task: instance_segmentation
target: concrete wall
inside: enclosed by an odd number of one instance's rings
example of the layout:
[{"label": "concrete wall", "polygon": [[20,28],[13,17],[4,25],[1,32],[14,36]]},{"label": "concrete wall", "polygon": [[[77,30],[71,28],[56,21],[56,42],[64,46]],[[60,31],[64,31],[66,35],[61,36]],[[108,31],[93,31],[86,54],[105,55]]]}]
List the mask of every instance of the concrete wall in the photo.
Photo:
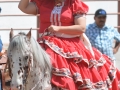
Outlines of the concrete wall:
[{"label": "concrete wall", "polygon": [[[31,28],[36,28],[36,16],[9,16],[9,17],[7,16],[5,17],[0,17],[0,28],[29,28],[33,27]],[[117,12],[117,1],[110,1],[112,2],[106,1],[101,1],[103,2],[97,1],[92,2],[88,1],[85,1],[85,2],[89,7],[89,12],[87,13],[94,13],[98,8],[102,8],[104,9],[108,12]],[[23,14],[18,8],[18,3],[11,2],[13,3],[8,2],[10,3],[0,3],[0,8],[1,6],[2,10],[1,14]],[[107,20],[107,22],[106,23],[110,25],[117,26],[118,22],[117,24],[117,15],[108,15]],[[9,31],[2,31],[4,30],[0,31],[1,35],[0,33],[2,39],[4,40],[2,41],[6,43],[7,41],[8,43],[8,38],[9,34],[8,36]],[[93,15],[87,15],[87,24],[92,23],[94,22]],[[32,35],[36,37],[36,31],[33,31],[34,34]],[[22,30],[18,30],[18,32],[20,31]]]},{"label": "concrete wall", "polygon": [[[3,17],[0,17],[0,28],[14,28],[12,29],[17,28],[36,28],[37,23],[36,20],[36,16],[7,16]],[[18,3],[0,3],[0,7],[2,8],[1,14],[23,14],[18,8]],[[3,43],[8,43],[9,41],[9,31],[11,30],[4,31],[6,30],[1,30],[0,33],[1,37],[3,41]],[[36,30],[32,30],[32,34],[36,39]],[[26,32],[29,30],[17,30],[16,29],[15,34],[21,31]]]}]

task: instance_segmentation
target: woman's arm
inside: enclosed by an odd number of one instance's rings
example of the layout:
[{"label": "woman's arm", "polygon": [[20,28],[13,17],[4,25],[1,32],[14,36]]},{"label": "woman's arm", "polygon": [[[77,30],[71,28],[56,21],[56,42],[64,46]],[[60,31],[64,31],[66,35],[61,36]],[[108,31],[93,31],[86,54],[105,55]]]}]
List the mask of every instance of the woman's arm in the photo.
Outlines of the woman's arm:
[{"label": "woman's arm", "polygon": [[36,3],[31,2],[28,0],[21,0],[19,3],[18,8],[23,12],[27,14],[35,14],[36,16],[37,12],[37,8],[35,4]]},{"label": "woman's arm", "polygon": [[48,28],[49,31],[52,32],[58,32],[71,35],[79,35],[85,32],[86,26],[86,18],[82,16],[83,17],[78,17],[74,19],[74,21],[75,25],[69,26],[56,26],[52,25],[49,27]]}]

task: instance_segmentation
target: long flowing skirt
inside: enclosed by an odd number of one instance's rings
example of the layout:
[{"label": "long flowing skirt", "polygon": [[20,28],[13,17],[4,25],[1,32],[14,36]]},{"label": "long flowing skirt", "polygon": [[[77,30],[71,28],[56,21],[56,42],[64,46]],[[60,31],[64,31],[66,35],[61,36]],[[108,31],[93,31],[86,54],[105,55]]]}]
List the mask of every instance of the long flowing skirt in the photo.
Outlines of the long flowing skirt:
[{"label": "long flowing skirt", "polygon": [[119,86],[120,82],[120,71],[116,68],[114,66],[111,62],[111,60],[108,56],[104,55],[98,50],[94,48],[93,49],[95,55],[94,57],[88,49],[87,49],[83,43],[78,37],[74,38],[61,38],[49,36],[44,36],[43,38],[38,40],[38,41],[43,47],[49,55],[50,55],[53,68],[52,73],[52,77],[51,82],[54,87],[58,87],[62,89],[63,90],[106,90],[106,88],[109,90],[119,90],[120,88]]}]

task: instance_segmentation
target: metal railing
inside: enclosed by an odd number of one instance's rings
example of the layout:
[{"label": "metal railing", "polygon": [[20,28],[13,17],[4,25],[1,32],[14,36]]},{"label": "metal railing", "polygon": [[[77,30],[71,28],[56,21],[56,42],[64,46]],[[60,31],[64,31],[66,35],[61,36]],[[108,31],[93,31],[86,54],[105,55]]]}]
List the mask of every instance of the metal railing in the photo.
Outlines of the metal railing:
[{"label": "metal railing", "polygon": [[[120,1],[120,0],[81,0],[84,1]],[[0,2],[17,2],[21,0],[2,0],[4,1],[1,0]]]},{"label": "metal railing", "polygon": [[[38,15],[34,15],[20,14],[0,14],[0,17],[10,17],[23,16],[39,16],[39,13]],[[21,0],[2,0],[4,1],[0,0],[0,3],[8,3],[12,2],[10,3],[15,2],[19,2]],[[120,0],[82,0],[85,2],[89,2],[96,1],[94,2],[103,1],[118,1],[119,3]],[[14,28],[11,29],[17,30],[29,30],[31,28]],[[107,15],[120,15],[120,12],[116,12],[114,13],[107,13]],[[0,30],[9,30],[12,28],[4,28],[0,28]],[[86,15],[94,15],[94,13],[89,13]],[[34,28],[31,30],[39,30],[39,28]],[[120,26],[113,26],[116,28],[120,28]]]}]

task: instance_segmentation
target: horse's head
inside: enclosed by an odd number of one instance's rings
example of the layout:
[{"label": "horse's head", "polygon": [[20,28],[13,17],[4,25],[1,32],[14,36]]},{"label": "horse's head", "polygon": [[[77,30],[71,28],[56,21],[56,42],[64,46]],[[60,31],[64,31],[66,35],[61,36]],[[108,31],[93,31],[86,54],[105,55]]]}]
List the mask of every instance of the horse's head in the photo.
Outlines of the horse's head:
[{"label": "horse's head", "polygon": [[[15,35],[13,34],[13,30],[11,30],[10,35],[10,43],[8,49],[7,55],[8,55],[10,70],[11,68],[11,76],[12,80],[11,82],[11,86],[17,87],[20,90],[24,90],[22,89],[28,90],[28,88],[31,90],[35,84],[44,79],[45,79],[45,75],[47,75],[46,80],[50,80],[51,65],[50,62],[49,56],[47,54],[40,46],[35,39],[31,37],[31,30],[26,34],[21,32],[17,35]],[[41,87],[43,83],[40,82],[39,84]],[[32,80],[32,82],[29,82],[29,80]],[[27,89],[25,89],[26,88],[27,86]],[[46,83],[45,81],[44,83]]]},{"label": "horse's head", "polygon": [[[10,64],[11,73],[12,83],[11,85],[15,86],[13,85],[17,86],[17,88],[22,88],[22,87],[26,80],[26,78],[23,78],[28,75],[29,70],[29,66],[32,62],[33,61],[33,57],[32,50],[30,42],[31,34],[31,29],[28,34],[25,35],[25,33],[19,33],[19,34],[14,36],[13,31],[12,29],[10,32],[10,42],[8,50],[8,57]],[[17,84],[18,83],[17,79],[18,81],[19,79],[19,85],[14,85]],[[14,77],[16,78],[13,78]]]},{"label": "horse's head", "polygon": [[[12,27],[11,30],[9,34],[9,36],[10,42],[11,40],[14,36],[14,33]],[[27,36],[28,39],[32,38],[31,37],[31,28],[30,30],[27,34],[26,36]],[[19,33],[20,34],[18,35],[23,34],[25,35],[25,33]]]}]

